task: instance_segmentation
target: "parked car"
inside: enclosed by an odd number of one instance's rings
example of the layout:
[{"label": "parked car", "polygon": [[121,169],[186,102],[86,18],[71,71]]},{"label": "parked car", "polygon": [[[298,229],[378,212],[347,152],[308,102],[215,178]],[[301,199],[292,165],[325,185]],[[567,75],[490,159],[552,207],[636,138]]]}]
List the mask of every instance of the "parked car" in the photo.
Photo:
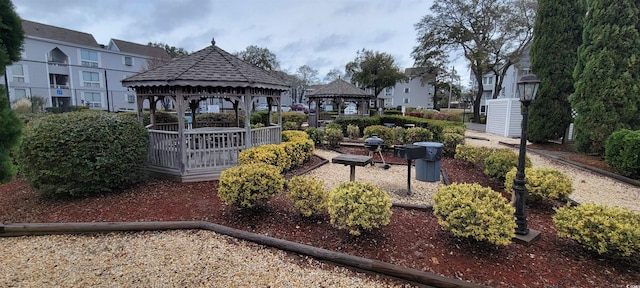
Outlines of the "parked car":
[{"label": "parked car", "polygon": [[302,112],[306,114],[309,113],[309,106],[303,103],[296,103],[291,106],[291,111],[293,111]]},{"label": "parked car", "polygon": [[[282,105],[281,108],[282,112],[287,112],[291,111],[291,107],[287,105]],[[274,105],[271,107],[271,111],[273,112],[277,112],[278,108],[276,105]]]},{"label": "parked car", "polygon": [[354,103],[348,103],[345,109],[344,110],[344,115],[353,115],[357,114],[357,105]]},{"label": "parked car", "polygon": [[257,103],[255,107],[255,111],[267,111],[269,108],[267,104],[265,103]]}]

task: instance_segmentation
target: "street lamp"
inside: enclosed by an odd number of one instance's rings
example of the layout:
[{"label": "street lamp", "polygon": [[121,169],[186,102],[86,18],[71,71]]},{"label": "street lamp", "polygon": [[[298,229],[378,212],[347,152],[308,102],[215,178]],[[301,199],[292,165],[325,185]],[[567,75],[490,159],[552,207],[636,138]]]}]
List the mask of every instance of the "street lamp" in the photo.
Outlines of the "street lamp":
[{"label": "street lamp", "polygon": [[513,188],[515,196],[515,216],[517,226],[515,230],[515,235],[528,235],[530,231],[527,226],[527,221],[525,211],[525,198],[526,194],[525,179],[525,167],[528,115],[528,107],[535,98],[540,81],[534,74],[526,74],[521,77],[517,83],[517,93],[524,108],[522,112],[521,135],[517,173],[513,184]]}]

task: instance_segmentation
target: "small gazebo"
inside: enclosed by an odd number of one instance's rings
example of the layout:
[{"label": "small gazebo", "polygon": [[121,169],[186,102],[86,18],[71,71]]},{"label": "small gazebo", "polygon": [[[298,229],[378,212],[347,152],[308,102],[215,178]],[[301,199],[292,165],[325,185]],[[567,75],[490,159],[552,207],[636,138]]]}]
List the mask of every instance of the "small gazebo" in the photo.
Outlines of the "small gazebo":
[{"label": "small gazebo", "polygon": [[[151,123],[147,126],[150,140],[150,151],[147,170],[153,175],[184,182],[213,180],[218,179],[221,172],[238,164],[238,152],[249,147],[267,144],[277,144],[281,142],[281,93],[289,89],[287,84],[264,70],[252,65],[217,47],[212,39],[212,45],[201,50],[141,73],[122,80],[122,85],[136,91],[138,119],[142,122],[143,104],[145,100],[149,102]],[[182,120],[188,108],[194,121],[200,101],[210,98],[221,98],[232,103],[237,127],[209,127],[195,123],[190,127]],[[261,97],[266,97],[269,105],[277,105],[278,121],[267,126],[252,129],[250,123],[251,109],[256,100]],[[166,99],[173,101],[179,121],[175,123],[156,123],[155,116],[157,103]],[[269,120],[272,112],[269,108]]]},{"label": "small gazebo", "polygon": [[[316,90],[308,94],[307,96],[310,102],[314,102],[316,107],[316,113],[309,123],[311,127],[318,127],[319,109],[320,101],[328,99],[334,100],[336,102],[338,109],[338,118],[345,117],[369,117],[369,101],[375,98],[372,94],[370,94],[350,83],[340,78],[339,78]],[[344,115],[341,107],[344,102],[355,102],[357,106],[357,110],[356,114],[350,115]]]}]

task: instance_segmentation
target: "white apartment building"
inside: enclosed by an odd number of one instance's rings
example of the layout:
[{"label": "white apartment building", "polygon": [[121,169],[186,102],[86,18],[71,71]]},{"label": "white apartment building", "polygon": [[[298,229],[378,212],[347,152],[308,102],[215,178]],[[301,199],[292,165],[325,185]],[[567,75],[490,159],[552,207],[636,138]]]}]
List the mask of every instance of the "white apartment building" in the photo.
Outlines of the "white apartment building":
[{"label": "white apartment building", "polygon": [[57,107],[63,111],[68,110],[70,106],[87,106],[93,109],[111,111],[136,111],[136,98],[134,93],[121,85],[121,80],[160,63],[171,59],[164,49],[113,39],[106,45],[99,44],[91,34],[24,20],[23,27],[25,34],[23,46],[22,59],[7,67],[4,82],[9,93],[9,98],[12,103],[22,98],[42,97],[46,107]]}]

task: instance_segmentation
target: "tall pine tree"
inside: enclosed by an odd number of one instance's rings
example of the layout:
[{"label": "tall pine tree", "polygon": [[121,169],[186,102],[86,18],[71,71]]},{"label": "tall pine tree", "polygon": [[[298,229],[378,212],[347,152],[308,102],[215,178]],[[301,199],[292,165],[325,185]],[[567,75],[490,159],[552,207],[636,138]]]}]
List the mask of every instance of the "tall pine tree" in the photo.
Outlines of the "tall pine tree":
[{"label": "tall pine tree", "polygon": [[528,140],[532,142],[541,142],[558,139],[563,136],[571,121],[571,109],[568,98],[574,90],[574,81],[572,76],[577,60],[576,52],[581,42],[583,11],[575,0],[539,0],[534,32],[534,38],[530,50],[531,68],[541,81],[537,95],[530,108],[528,135]]},{"label": "tall pine tree", "polygon": [[640,36],[639,32],[640,22],[640,12],[637,0],[620,0],[616,1],[602,0],[590,0],[589,9],[584,23],[582,43],[578,50],[578,61],[574,72],[575,92],[569,98],[571,103],[577,114],[575,121],[575,137],[576,147],[580,152],[603,154],[605,141],[611,133],[621,128],[636,129],[640,126],[640,112],[638,108],[640,101]]}]

